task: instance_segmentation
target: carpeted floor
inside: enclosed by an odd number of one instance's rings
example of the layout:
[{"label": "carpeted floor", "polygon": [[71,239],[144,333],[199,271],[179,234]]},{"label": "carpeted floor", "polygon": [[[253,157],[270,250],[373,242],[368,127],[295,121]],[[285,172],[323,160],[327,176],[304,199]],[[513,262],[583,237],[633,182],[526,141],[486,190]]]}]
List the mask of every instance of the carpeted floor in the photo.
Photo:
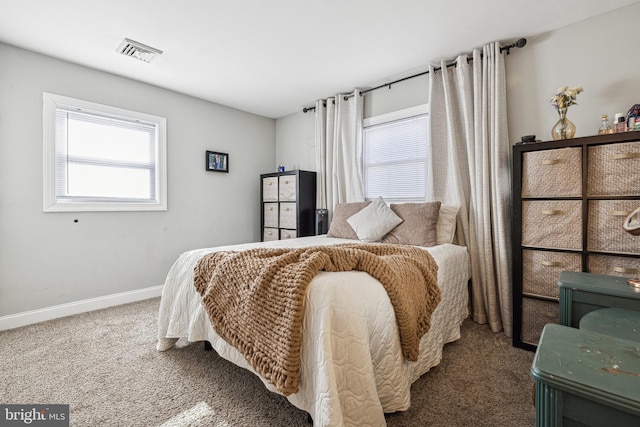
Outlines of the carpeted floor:
[{"label": "carpeted floor", "polygon": [[[202,343],[179,343],[178,347],[166,352],[155,351],[157,314],[159,302],[158,298],[50,321],[0,333],[0,403],[40,404],[62,403],[70,404],[71,426],[181,426],[250,427],[309,426],[306,413],[294,407],[282,396],[269,392],[253,374],[222,359],[213,351],[204,351]],[[532,396],[533,381],[529,374],[533,353],[513,348],[510,339],[501,334],[494,334],[486,327],[465,320],[460,341],[446,345],[442,363],[420,378],[412,387],[412,405],[409,411],[387,415],[388,427],[463,426],[534,426],[535,417]]]}]

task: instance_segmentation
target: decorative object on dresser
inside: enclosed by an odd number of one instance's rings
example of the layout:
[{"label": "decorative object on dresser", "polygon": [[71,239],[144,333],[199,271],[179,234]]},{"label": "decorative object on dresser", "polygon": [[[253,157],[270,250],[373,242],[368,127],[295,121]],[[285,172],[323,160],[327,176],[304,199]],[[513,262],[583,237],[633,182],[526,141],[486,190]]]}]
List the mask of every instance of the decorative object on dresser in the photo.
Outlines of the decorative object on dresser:
[{"label": "decorative object on dresser", "polygon": [[261,174],[261,241],[281,240],[298,237],[311,236],[315,234],[316,179],[316,173],[311,171],[293,170],[289,171],[265,174]]},{"label": "decorative object on dresser", "polygon": [[[640,207],[632,211],[625,219],[623,223],[623,229],[630,234],[634,236],[640,236]],[[640,288],[640,277],[628,279],[628,285],[632,286],[636,288]],[[638,153],[638,157],[640,157],[640,153]]]},{"label": "decorative object on dresser", "polygon": [[545,323],[558,323],[558,278],[562,271],[590,272],[635,279],[640,273],[640,242],[621,227],[623,219],[640,206],[640,132],[627,132],[534,144],[518,144],[513,146],[513,281],[513,345],[534,351]]},{"label": "decorative object on dresser", "polygon": [[553,140],[559,140],[570,139],[574,137],[576,130],[575,126],[566,116],[568,108],[572,105],[577,105],[576,99],[577,95],[583,91],[583,87],[569,88],[565,86],[558,89],[554,95],[549,100],[552,105],[556,110],[559,116],[559,119],[553,127],[551,133]]},{"label": "decorative object on dresser", "polygon": [[597,133],[600,135],[609,134],[613,133],[613,129],[609,123],[607,114],[603,114],[601,119],[601,123]]},{"label": "decorative object on dresser", "polygon": [[526,135],[521,137],[521,143],[532,143],[536,142],[536,135]]},{"label": "decorative object on dresser", "polygon": [[636,126],[639,117],[640,119],[640,104],[634,104],[628,111],[626,117],[626,130],[629,131],[640,130]]},{"label": "decorative object on dresser", "polygon": [[[625,219],[623,223],[623,227],[626,231],[632,235],[636,236],[640,236],[640,207],[630,213]],[[640,157],[640,153],[638,153],[638,157]]]}]

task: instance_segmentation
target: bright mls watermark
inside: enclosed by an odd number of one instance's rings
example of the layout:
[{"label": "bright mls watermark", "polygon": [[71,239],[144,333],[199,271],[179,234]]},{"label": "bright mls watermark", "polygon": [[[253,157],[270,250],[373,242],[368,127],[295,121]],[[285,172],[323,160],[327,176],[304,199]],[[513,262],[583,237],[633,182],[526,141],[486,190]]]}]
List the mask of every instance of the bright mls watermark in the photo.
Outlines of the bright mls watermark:
[{"label": "bright mls watermark", "polygon": [[0,427],[19,426],[58,427],[69,427],[69,404],[0,404]]}]

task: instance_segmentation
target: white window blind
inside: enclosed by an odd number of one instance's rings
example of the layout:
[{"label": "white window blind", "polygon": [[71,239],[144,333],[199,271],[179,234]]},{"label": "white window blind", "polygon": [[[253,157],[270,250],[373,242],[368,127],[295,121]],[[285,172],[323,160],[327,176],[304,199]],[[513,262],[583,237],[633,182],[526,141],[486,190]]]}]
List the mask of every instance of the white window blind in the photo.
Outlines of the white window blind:
[{"label": "white window blind", "polygon": [[120,210],[166,210],[165,135],[165,119],[157,117],[45,93],[45,211]]},{"label": "white window blind", "polygon": [[388,202],[418,202],[426,200],[426,186],[428,151],[428,114],[425,106],[421,108],[407,110],[390,115],[376,117],[365,121],[363,128],[363,162],[364,190],[366,199],[374,199],[381,196]]}]

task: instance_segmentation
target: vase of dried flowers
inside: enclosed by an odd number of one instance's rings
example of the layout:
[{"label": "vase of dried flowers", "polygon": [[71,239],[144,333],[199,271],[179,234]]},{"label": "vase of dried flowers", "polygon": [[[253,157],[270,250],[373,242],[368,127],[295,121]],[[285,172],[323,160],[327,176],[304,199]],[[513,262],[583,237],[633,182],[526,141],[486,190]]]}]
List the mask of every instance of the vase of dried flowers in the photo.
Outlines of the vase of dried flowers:
[{"label": "vase of dried flowers", "polygon": [[574,124],[566,117],[567,111],[569,106],[577,104],[576,99],[577,95],[583,91],[583,87],[569,88],[565,86],[558,89],[556,93],[550,98],[550,102],[557,112],[559,117],[559,119],[553,127],[551,132],[553,140],[560,140],[573,138],[575,136],[576,128]]},{"label": "vase of dried flowers", "polygon": [[559,119],[553,127],[551,132],[553,140],[560,140],[569,139],[574,137],[576,131],[576,127],[570,120],[566,118],[566,108],[562,108],[558,110]]}]

